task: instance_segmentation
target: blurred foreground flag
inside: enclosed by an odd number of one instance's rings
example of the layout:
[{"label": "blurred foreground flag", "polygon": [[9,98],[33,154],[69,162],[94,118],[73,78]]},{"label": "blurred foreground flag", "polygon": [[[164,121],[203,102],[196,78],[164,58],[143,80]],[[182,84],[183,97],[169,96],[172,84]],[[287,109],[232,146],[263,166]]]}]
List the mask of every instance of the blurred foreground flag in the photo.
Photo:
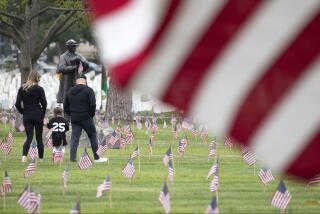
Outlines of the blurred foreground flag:
[{"label": "blurred foreground flag", "polygon": [[93,12],[93,27],[102,60],[110,69],[113,80],[121,86],[147,92],[193,115],[201,121],[206,122],[214,133],[230,136],[243,143],[251,146],[252,150],[263,164],[277,171],[287,172],[302,177],[311,178],[320,171],[320,160],[317,155],[320,148],[320,61],[319,55],[320,47],[320,0],[285,0],[279,1],[255,0],[215,0],[163,0],[159,1],[141,0],[120,0],[116,1],[90,0],[90,6]]}]

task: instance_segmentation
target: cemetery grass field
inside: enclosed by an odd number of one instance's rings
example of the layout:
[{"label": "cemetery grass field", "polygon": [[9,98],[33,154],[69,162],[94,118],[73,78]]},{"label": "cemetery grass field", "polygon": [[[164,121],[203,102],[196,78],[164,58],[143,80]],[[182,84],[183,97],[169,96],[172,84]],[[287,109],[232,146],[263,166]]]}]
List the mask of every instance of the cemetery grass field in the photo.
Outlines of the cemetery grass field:
[{"label": "cemetery grass field", "polygon": [[[173,184],[168,183],[169,192],[171,197],[171,213],[204,213],[211,200],[212,194],[209,189],[210,180],[205,179],[211,167],[214,160],[207,161],[209,139],[205,142],[192,136],[190,132],[187,133],[189,143],[186,149],[185,157],[181,159],[177,154],[178,140],[172,141],[171,128],[165,129],[160,128],[156,136],[156,140],[151,161],[148,157],[148,145],[149,137],[144,130],[133,129],[136,138],[133,143],[123,150],[110,150],[103,155],[109,158],[109,163],[96,163],[87,170],[79,170],[77,163],[69,163],[69,147],[66,152],[64,161],[61,167],[57,164],[53,164],[51,158],[51,149],[45,147],[45,155],[44,162],[38,162],[37,171],[27,179],[23,179],[23,172],[29,163],[30,159],[25,163],[21,163],[22,144],[26,134],[14,132],[14,144],[10,156],[5,157],[1,151],[1,182],[3,177],[3,172],[6,168],[12,181],[13,192],[8,194],[5,199],[6,205],[6,213],[26,213],[16,202],[18,197],[28,181],[31,185],[33,190],[42,192],[42,213],[69,213],[75,201],[80,200],[81,206],[81,213],[165,213],[158,199],[163,183],[166,178],[168,169],[163,166],[162,159],[171,142],[174,155],[174,164],[175,172]],[[277,180],[267,186],[265,190],[257,175],[261,167],[256,164],[256,175],[254,176],[253,167],[246,164],[243,160],[237,148],[230,150],[224,147],[222,138],[217,138],[220,160],[219,171],[220,189],[218,193],[218,205],[221,213],[280,213],[280,211],[270,205],[272,196],[275,191],[279,181],[279,176],[275,176]],[[313,186],[306,189],[306,185],[298,183],[291,178],[285,178],[285,183],[292,196],[292,200],[289,206],[291,213],[319,213],[320,207],[320,186]],[[140,145],[141,153],[141,173],[138,169],[138,159],[134,160],[136,172],[131,183],[121,172],[132,152],[138,143]],[[109,192],[105,193],[101,198],[96,198],[96,191],[99,184],[101,184],[107,174],[111,175],[112,189],[112,209],[109,208]],[[68,187],[64,197],[62,193],[62,173],[66,165],[69,171]],[[1,138],[6,134],[9,128],[1,124],[0,129]],[[4,213],[4,197],[0,198],[0,213]],[[78,148],[78,160],[82,153],[84,148]],[[87,149],[91,158],[92,156],[91,149]],[[184,135],[181,131],[179,138]]]}]

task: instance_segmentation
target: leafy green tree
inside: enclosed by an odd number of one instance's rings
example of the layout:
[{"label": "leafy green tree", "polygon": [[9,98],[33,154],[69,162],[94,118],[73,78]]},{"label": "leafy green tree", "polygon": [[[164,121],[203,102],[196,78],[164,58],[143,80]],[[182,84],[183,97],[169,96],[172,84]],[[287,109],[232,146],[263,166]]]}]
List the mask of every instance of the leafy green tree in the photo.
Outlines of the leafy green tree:
[{"label": "leafy green tree", "polygon": [[0,0],[0,34],[1,34],[13,39],[14,43],[18,46],[21,56],[20,66],[21,74],[21,83],[25,82],[33,64],[34,64],[40,55],[50,42],[58,41],[62,34],[68,31],[71,32],[71,26],[86,26],[88,30],[88,22],[87,11],[84,7],[83,2],[79,0]]}]

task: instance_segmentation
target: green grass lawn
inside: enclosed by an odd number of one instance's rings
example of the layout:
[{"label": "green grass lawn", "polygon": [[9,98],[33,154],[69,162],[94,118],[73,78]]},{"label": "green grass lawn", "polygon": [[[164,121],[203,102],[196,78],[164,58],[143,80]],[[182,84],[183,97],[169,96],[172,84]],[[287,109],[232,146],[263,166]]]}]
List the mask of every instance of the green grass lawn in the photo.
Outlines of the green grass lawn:
[{"label": "green grass lawn", "polygon": [[[6,213],[26,213],[16,202],[18,197],[29,181],[34,191],[39,189],[42,193],[42,213],[68,213],[76,200],[80,199],[82,213],[163,213],[164,211],[158,199],[164,181],[167,175],[167,168],[163,167],[162,159],[171,142],[173,146],[175,173],[173,184],[168,184],[171,200],[171,213],[204,213],[212,197],[209,188],[210,181],[206,180],[207,174],[214,160],[207,162],[208,148],[208,141],[195,140],[188,132],[189,143],[184,158],[180,159],[177,154],[177,148],[178,140],[172,142],[170,129],[160,129],[156,137],[156,142],[151,160],[148,159],[148,137],[144,130],[134,130],[135,136],[135,141],[124,150],[109,150],[107,156],[110,160],[109,164],[103,163],[98,163],[86,170],[79,170],[77,163],[68,163],[69,153],[67,149],[65,161],[60,169],[58,164],[53,165],[51,159],[51,150],[45,147],[45,155],[44,162],[38,164],[37,171],[28,179],[23,179],[23,173],[28,163],[21,163],[22,144],[25,137],[25,133],[14,133],[14,146],[10,156],[5,159],[4,154],[0,153],[1,161],[1,172],[7,169],[13,184],[13,192],[6,195]],[[220,189],[218,195],[220,213],[279,213],[280,211],[270,205],[271,199],[279,181],[279,176],[276,176],[276,181],[268,185],[263,193],[263,187],[257,175],[260,169],[257,165],[255,177],[253,167],[248,166],[242,159],[237,149],[227,150],[220,138],[218,146],[220,161],[219,175],[220,181]],[[320,213],[320,201],[320,186],[314,186],[306,190],[304,185],[289,178],[285,178],[285,183],[293,198],[290,205],[290,213]],[[122,175],[121,171],[133,150],[139,142],[141,150],[141,172],[138,172],[138,160],[135,161],[136,172],[132,182]],[[102,182],[107,174],[111,174],[112,188],[112,209],[109,208],[109,202],[108,193],[97,199],[95,196],[98,185]],[[69,168],[69,175],[68,186],[66,194],[62,196],[62,173],[65,166]],[[0,129],[1,139],[8,130],[1,124]],[[3,198],[0,198],[0,213],[3,213]],[[78,159],[82,153],[84,148],[78,149]],[[89,153],[92,158],[91,148]]]}]

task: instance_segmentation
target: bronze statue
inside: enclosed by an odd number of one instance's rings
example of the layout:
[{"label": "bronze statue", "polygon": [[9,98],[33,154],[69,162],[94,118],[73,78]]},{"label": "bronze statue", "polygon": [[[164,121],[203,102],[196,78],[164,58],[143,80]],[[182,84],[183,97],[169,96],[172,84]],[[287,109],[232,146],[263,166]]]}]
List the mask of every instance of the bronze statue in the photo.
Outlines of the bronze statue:
[{"label": "bronze statue", "polygon": [[66,45],[67,51],[60,56],[59,62],[56,73],[59,75],[60,83],[57,99],[57,103],[63,103],[63,102],[68,90],[73,86],[75,85],[75,80],[79,74],[81,72],[85,73],[89,66],[88,62],[84,57],[79,54],[75,52],[78,45],[78,44],[75,40],[71,39],[67,41],[65,45]]}]

